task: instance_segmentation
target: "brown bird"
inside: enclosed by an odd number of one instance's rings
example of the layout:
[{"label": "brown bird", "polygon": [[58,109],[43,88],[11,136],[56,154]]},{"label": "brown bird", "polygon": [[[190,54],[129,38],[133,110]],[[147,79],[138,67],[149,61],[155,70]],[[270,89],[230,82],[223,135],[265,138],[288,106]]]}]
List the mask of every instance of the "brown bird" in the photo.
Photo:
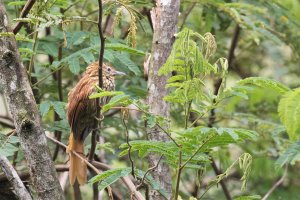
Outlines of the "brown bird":
[{"label": "brown bird", "polygon": [[[101,106],[108,102],[109,98],[101,98],[100,103],[98,107],[96,104],[96,99],[89,99],[89,97],[95,90],[95,85],[98,85],[98,62],[94,62],[87,67],[86,71],[83,76],[74,88],[70,91],[68,96],[67,115],[71,130],[67,152],[69,153],[70,160],[70,164],[69,173],[70,184],[73,185],[77,177],[77,179],[80,185],[85,184],[87,176],[87,168],[85,163],[71,152],[74,151],[84,156],[84,140],[93,129],[94,121],[97,109],[99,109],[100,104]],[[112,67],[104,63],[103,66],[103,90],[107,91],[111,91],[115,89],[115,75],[124,75],[124,73],[117,71]]]}]

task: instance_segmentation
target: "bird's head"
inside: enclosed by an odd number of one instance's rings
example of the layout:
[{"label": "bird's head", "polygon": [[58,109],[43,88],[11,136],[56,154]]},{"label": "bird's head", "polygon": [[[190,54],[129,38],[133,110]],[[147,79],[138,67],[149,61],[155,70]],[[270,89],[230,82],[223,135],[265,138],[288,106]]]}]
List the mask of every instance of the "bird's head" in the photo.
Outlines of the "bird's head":
[{"label": "bird's head", "polygon": [[122,76],[127,75],[123,72],[117,71],[116,69],[111,66],[107,64],[104,64],[103,67],[103,74],[107,75],[108,76],[114,76],[112,77],[117,76]]}]

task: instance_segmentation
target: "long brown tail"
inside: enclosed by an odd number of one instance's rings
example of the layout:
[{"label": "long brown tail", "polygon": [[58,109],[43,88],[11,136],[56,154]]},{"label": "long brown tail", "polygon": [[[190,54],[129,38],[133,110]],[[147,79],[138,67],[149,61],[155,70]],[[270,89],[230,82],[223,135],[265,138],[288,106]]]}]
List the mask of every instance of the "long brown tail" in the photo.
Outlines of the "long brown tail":
[{"label": "long brown tail", "polygon": [[74,139],[73,135],[71,132],[69,139],[69,144],[67,150],[67,154],[68,152],[70,160],[69,175],[70,184],[73,185],[74,185],[76,179],[76,177],[80,185],[82,185],[86,183],[87,175],[87,167],[85,163],[78,157],[73,153],[71,152],[74,151],[81,155],[84,155],[84,145],[82,141],[78,141]]}]

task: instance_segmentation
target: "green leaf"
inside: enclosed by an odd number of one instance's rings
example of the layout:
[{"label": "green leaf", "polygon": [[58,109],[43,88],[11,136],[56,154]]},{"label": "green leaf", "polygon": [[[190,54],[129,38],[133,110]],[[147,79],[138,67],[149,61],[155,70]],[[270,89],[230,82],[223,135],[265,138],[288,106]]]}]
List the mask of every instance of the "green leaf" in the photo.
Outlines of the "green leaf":
[{"label": "green leaf", "polygon": [[131,60],[128,56],[122,53],[114,53],[115,58],[117,59],[131,71],[136,75],[141,75],[141,72],[138,66],[133,62]]},{"label": "green leaf", "polygon": [[127,52],[127,53],[139,55],[143,56],[146,54],[143,51],[139,50],[136,49],[120,43],[107,43],[105,46],[106,49],[112,49],[110,50],[120,51]]},{"label": "green leaf", "polygon": [[101,173],[95,176],[91,179],[90,178],[89,183],[94,183],[99,182],[98,187],[98,188],[100,191],[104,189],[115,182],[119,179],[123,177],[128,175],[131,171],[131,168],[121,168],[119,169],[112,169]]},{"label": "green leaf", "polygon": [[13,145],[9,143],[7,143],[1,147],[0,150],[0,155],[7,156],[5,157],[12,156],[13,156],[15,152],[19,150],[18,148]]},{"label": "green leaf", "polygon": [[46,129],[49,131],[53,132],[56,131],[60,131],[68,133],[70,132],[70,127],[68,121],[65,119],[58,121],[50,122],[46,125]]},{"label": "green leaf", "polygon": [[15,1],[8,3],[8,6],[22,6],[26,4],[26,1]]},{"label": "green leaf", "polygon": [[281,94],[283,94],[289,91],[290,91],[290,89],[282,84],[274,80],[266,78],[260,77],[252,77],[241,80],[236,84],[240,85],[253,85],[264,88],[271,88],[280,93]]},{"label": "green leaf", "polygon": [[19,137],[15,136],[9,136],[8,142],[11,143],[15,143],[13,144],[18,143],[19,143]]},{"label": "green leaf", "polygon": [[65,108],[66,104],[64,102],[56,101],[52,101],[51,103],[56,113],[59,115],[61,119],[65,119],[66,117]]},{"label": "green leaf", "polygon": [[102,149],[103,149],[113,154],[115,154],[115,150],[110,142],[107,142],[103,144],[97,143],[96,148],[97,150]]},{"label": "green leaf", "polygon": [[19,142],[19,138],[16,136],[7,136],[4,134],[0,133],[0,155],[7,156],[5,157],[12,156],[13,156],[15,152],[19,150],[20,149],[16,146]]},{"label": "green leaf", "polygon": [[133,101],[131,100],[129,95],[127,95],[120,93],[122,94],[117,95],[110,99],[109,103],[106,104],[102,107],[101,112],[104,112],[115,106],[119,105],[126,106],[128,105]]},{"label": "green leaf", "polygon": [[103,92],[91,94],[89,97],[89,99],[93,99],[107,96],[114,96],[124,94],[123,92],[119,91],[103,91]]},{"label": "green leaf", "polygon": [[71,72],[74,74],[78,74],[80,72],[80,68],[79,59],[76,57],[74,57],[70,60],[68,60],[69,67]]},{"label": "green leaf", "polygon": [[87,37],[89,33],[88,32],[78,31],[79,32],[75,32],[69,33],[67,35],[67,42],[68,46],[66,47],[71,48],[72,46],[73,45],[78,45],[82,44]]},{"label": "green leaf", "polygon": [[300,100],[299,102],[300,96],[300,88],[297,88],[297,89],[287,92],[281,99],[278,106],[278,110],[280,119],[283,124],[284,125],[291,140],[295,140],[299,138],[300,126]]},{"label": "green leaf", "polygon": [[280,167],[282,167],[286,164],[295,164],[295,162],[300,160],[300,141],[297,141],[289,146],[283,154],[277,159],[275,164]]},{"label": "green leaf", "polygon": [[94,62],[94,56],[91,52],[87,52],[81,56],[83,57],[83,58],[87,64],[89,64],[93,62]]},{"label": "green leaf", "polygon": [[57,57],[58,52],[57,51],[57,45],[54,43],[45,43],[41,46],[42,48],[45,52],[45,54],[52,55],[50,56]]},{"label": "green leaf", "polygon": [[48,115],[48,113],[50,109],[51,103],[48,101],[43,101],[40,105],[40,109],[41,115],[44,117],[47,113]]}]

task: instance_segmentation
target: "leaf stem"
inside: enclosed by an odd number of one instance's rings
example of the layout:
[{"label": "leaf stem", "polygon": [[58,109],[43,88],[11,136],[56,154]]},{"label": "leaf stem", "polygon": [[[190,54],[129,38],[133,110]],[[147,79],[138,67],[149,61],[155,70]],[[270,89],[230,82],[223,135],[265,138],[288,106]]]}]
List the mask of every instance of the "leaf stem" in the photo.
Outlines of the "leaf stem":
[{"label": "leaf stem", "polygon": [[[36,31],[34,36],[34,40],[32,48],[33,52],[33,54],[31,56],[29,64],[28,71],[29,80],[30,84],[32,84],[31,81],[31,75],[33,67],[33,61],[36,51],[37,39],[38,35],[38,31]],[[38,27],[38,23],[36,27],[37,29]]]},{"label": "leaf stem", "polygon": [[182,148],[180,145],[179,150],[179,158],[177,170],[176,186],[175,193],[175,200],[177,200],[179,195],[179,190],[180,180],[182,169],[181,165],[182,161],[182,149],[180,148]]}]

